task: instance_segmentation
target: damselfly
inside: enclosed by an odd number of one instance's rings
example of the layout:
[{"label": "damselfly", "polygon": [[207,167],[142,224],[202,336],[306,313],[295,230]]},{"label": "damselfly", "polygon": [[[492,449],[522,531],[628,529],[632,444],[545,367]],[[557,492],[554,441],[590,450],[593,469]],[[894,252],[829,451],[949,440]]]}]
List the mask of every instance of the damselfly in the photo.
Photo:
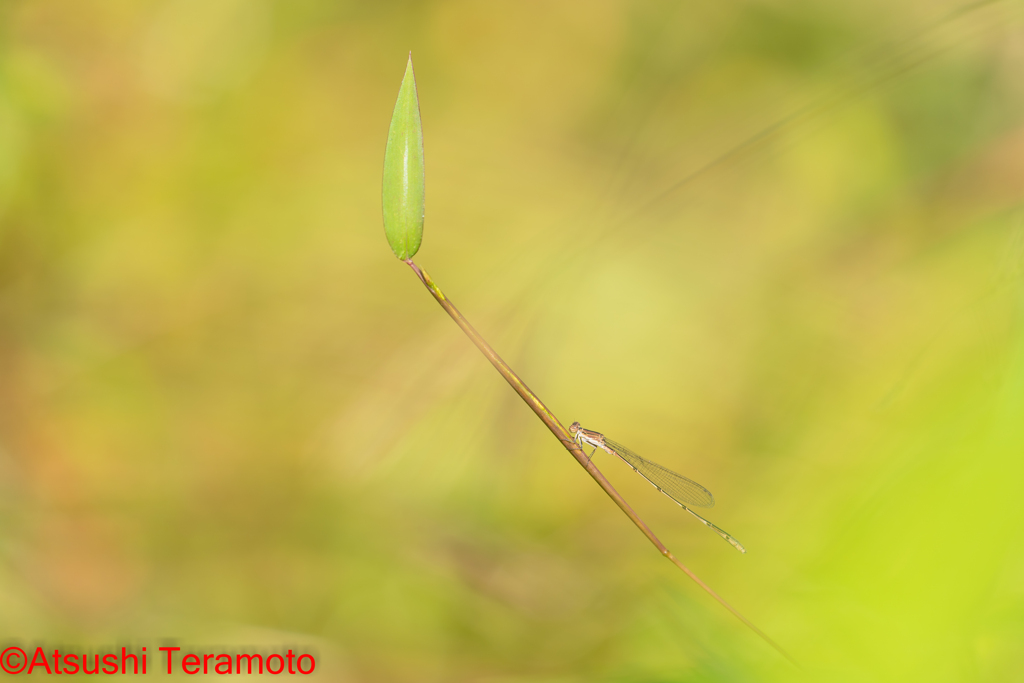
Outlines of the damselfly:
[{"label": "damselfly", "polygon": [[694,481],[644,458],[622,445],[609,439],[600,433],[582,428],[579,422],[575,422],[568,428],[574,439],[581,447],[585,444],[595,447],[590,455],[591,459],[598,448],[621,459],[659,490],[704,524],[709,527],[741,552],[746,553],[745,548],[729,534],[692,510],[691,507],[711,508],[714,504],[714,499],[710,491]]}]

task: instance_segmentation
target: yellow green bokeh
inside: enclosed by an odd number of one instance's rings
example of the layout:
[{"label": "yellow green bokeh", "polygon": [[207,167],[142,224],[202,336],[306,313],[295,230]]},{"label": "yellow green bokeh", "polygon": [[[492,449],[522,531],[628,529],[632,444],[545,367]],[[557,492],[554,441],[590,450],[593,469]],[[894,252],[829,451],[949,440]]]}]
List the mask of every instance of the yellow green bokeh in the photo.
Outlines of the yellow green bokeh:
[{"label": "yellow green bokeh", "polygon": [[[268,0],[8,1],[0,9],[0,637],[82,644],[166,638],[228,644],[305,642],[318,649],[324,680],[375,682],[1013,681],[1024,672],[1024,87],[1024,13],[1019,2],[546,2]],[[410,49],[415,57],[426,152],[428,236],[415,258],[565,425],[576,420],[709,487],[718,502],[708,515],[750,550],[740,555],[625,467],[599,454],[594,460],[678,557],[803,664],[798,672],[661,557],[593,483],[430,297],[381,236],[381,173],[390,120]]]}]

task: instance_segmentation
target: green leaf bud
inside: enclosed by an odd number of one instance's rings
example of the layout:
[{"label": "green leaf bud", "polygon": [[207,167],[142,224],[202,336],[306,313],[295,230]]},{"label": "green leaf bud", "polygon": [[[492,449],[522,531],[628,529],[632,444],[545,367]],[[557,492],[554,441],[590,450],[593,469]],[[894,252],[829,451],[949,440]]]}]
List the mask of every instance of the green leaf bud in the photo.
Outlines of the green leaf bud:
[{"label": "green leaf bud", "polygon": [[422,128],[411,54],[409,58],[392,117],[385,153],[382,192],[385,234],[392,249],[398,258],[404,260],[410,259],[418,250],[422,240],[425,190]]}]

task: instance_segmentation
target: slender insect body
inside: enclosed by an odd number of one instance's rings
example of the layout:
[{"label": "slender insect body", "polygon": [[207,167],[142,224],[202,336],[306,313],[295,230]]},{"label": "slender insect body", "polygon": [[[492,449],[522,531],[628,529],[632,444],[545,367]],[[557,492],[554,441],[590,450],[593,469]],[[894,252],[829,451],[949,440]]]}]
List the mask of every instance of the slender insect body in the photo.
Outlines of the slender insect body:
[{"label": "slender insect body", "polygon": [[615,455],[662,493],[715,532],[741,552],[746,553],[745,548],[729,534],[692,510],[689,505],[700,507],[713,507],[714,499],[711,493],[701,485],[658,464],[643,458],[622,445],[606,439],[603,434],[582,428],[579,422],[575,422],[568,428],[575,442],[581,446],[586,445],[602,450],[611,455]]}]

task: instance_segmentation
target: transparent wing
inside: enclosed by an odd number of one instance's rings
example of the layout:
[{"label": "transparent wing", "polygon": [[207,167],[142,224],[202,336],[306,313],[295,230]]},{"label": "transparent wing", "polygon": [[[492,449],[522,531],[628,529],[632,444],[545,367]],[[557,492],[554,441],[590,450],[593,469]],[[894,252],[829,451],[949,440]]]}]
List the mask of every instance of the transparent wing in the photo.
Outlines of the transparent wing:
[{"label": "transparent wing", "polygon": [[712,493],[696,482],[658,464],[643,458],[621,444],[604,437],[605,444],[614,451],[637,472],[662,492],[681,505],[708,508],[714,506],[714,499]]},{"label": "transparent wing", "polygon": [[643,458],[621,444],[604,437],[604,444],[617,454],[638,473],[646,479],[690,514],[707,526],[742,553],[747,552],[743,545],[736,539],[719,527],[692,510],[687,506],[702,507],[711,507],[715,504],[712,494],[701,485],[658,464]]}]

